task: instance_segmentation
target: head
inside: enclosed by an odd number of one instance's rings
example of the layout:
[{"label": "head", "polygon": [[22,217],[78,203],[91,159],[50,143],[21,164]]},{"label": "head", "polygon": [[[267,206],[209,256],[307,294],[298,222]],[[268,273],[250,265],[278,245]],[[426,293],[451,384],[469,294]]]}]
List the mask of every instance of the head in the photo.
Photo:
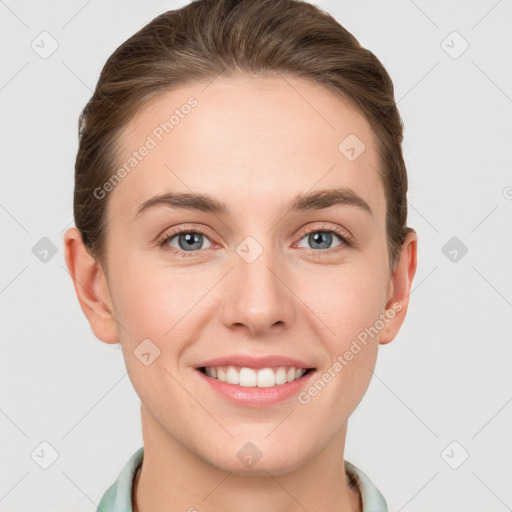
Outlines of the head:
[{"label": "head", "polygon": [[[402,124],[394,99],[392,80],[379,61],[330,15],[310,4],[294,0],[262,1],[201,0],[160,15],[121,45],[106,62],[94,93],[80,116],[80,141],[75,170],[74,214],[76,226],[65,234],[66,258],[81,306],[97,338],[107,343],[120,343],[131,381],[142,402],[143,418],[160,437],[168,436],[208,463],[229,471],[256,471],[242,465],[236,454],[249,440],[264,454],[259,467],[276,472],[288,471],[319,453],[338,432],[343,432],[348,419],[366,391],[376,361],[378,346],[394,339],[405,319],[411,283],[416,269],[416,233],[407,226],[407,176],[401,148]],[[237,408],[208,389],[198,369],[205,361],[233,354],[260,356],[279,354],[307,362],[317,389],[270,407],[252,406]],[[294,413],[268,436],[292,405]]]}]

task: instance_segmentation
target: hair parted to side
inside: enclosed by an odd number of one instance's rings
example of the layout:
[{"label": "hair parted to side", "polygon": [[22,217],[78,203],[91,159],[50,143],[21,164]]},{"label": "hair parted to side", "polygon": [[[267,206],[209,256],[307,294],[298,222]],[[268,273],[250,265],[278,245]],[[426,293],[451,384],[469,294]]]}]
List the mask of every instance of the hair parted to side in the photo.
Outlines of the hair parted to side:
[{"label": "hair parted to side", "polygon": [[342,96],[364,115],[376,136],[387,205],[386,228],[390,267],[394,269],[399,251],[407,233],[407,172],[402,153],[403,125],[394,98],[394,89],[390,76],[374,54],[361,46],[357,40],[328,13],[302,0],[196,0],[181,8],[166,12],[158,16],[118,47],[104,65],[93,95],[81,113],[79,121],[79,146],[75,167],[74,214],[76,227],[80,230],[84,244],[95,258],[105,263],[107,199],[99,201],[93,191],[108,181],[119,164],[119,137],[128,122],[153,98],[174,88],[191,82],[242,73],[250,76],[291,75],[317,83]]}]

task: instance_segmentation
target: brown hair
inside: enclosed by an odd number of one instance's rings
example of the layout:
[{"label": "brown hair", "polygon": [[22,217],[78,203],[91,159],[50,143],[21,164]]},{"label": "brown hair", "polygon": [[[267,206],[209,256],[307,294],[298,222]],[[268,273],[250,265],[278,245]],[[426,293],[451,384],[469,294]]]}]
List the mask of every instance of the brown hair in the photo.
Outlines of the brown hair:
[{"label": "brown hair", "polygon": [[158,16],[118,47],[104,65],[93,95],[81,113],[79,121],[79,146],[75,167],[74,216],[84,244],[97,259],[104,260],[106,237],[106,200],[99,200],[94,192],[112,177],[119,159],[119,138],[127,123],[152,98],[173,88],[195,81],[217,78],[221,73],[227,76],[240,72],[250,75],[287,74],[310,80],[342,96],[363,114],[375,133],[382,167],[380,171],[386,195],[386,227],[390,265],[393,271],[401,245],[407,233],[407,174],[401,148],[403,126],[394,98],[394,89],[390,76],[375,55],[361,46],[357,40],[329,14],[317,7],[302,0],[196,0],[182,8],[166,12]]}]

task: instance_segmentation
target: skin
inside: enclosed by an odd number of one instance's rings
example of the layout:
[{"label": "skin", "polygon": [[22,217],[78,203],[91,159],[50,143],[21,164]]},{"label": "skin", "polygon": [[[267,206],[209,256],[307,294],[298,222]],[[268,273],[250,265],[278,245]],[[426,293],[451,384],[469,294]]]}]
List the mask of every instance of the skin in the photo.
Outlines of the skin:
[{"label": "skin", "polygon": [[[154,99],[132,119],[121,140],[127,158],[168,115],[193,95],[199,103],[108,195],[106,261],[96,261],[84,247],[76,227],[65,233],[66,262],[74,280],[77,297],[95,335],[105,343],[120,343],[130,379],[140,399],[145,458],[133,492],[135,512],[182,510],[291,512],[305,509],[332,512],[361,511],[360,493],[348,487],[343,462],[348,419],[368,388],[380,344],[394,340],[405,318],[416,265],[417,234],[413,231],[406,237],[394,273],[390,274],[385,229],[385,196],[379,170],[375,136],[365,118],[349,104],[322,87],[299,78],[237,76],[193,84],[166,92]],[[268,408],[236,407],[205,386],[192,367],[206,359],[238,353],[257,355],[280,354],[311,362],[320,375],[348,350],[354,338],[394,305],[401,304],[401,311],[305,406],[295,397]],[[135,211],[150,197],[167,191],[207,193],[228,204],[232,214],[226,216],[162,206],[150,209],[134,220]],[[372,215],[353,205],[337,205],[326,209],[284,214],[288,201],[299,194],[342,186],[350,188],[369,204]],[[173,228],[185,230],[195,227],[206,229],[206,237],[198,235],[203,245],[188,258],[166,251],[152,240]],[[322,232],[338,228],[353,235],[353,245],[347,247],[334,233],[327,249],[321,249],[303,233],[311,226]],[[340,142],[353,132],[367,147],[355,161],[350,161],[337,149]],[[161,355],[146,367],[132,352],[147,337],[159,348]],[[235,250],[250,235],[264,250],[254,262],[248,264]],[[263,457],[252,467],[243,465],[236,453],[249,441],[258,447]],[[179,236],[166,244],[179,251]]]}]

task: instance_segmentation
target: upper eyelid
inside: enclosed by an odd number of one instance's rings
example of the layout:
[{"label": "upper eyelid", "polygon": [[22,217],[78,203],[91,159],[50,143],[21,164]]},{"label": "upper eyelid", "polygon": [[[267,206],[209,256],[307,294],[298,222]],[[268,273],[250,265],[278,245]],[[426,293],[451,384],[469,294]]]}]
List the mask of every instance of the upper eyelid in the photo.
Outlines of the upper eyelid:
[{"label": "upper eyelid", "polygon": [[303,237],[304,236],[312,232],[321,231],[333,232],[339,235],[340,235],[340,231],[346,233],[346,238],[348,239],[352,239],[353,237],[349,230],[343,227],[339,226],[336,228],[323,225],[318,225],[314,224],[313,226],[306,228],[305,229]]},{"label": "upper eyelid", "polygon": [[200,228],[192,227],[190,228],[180,228],[175,231],[169,231],[165,230],[162,234],[157,237],[158,241],[162,242],[166,240],[171,239],[178,235],[185,233],[196,233],[201,234],[210,238],[211,238],[206,228]]}]

